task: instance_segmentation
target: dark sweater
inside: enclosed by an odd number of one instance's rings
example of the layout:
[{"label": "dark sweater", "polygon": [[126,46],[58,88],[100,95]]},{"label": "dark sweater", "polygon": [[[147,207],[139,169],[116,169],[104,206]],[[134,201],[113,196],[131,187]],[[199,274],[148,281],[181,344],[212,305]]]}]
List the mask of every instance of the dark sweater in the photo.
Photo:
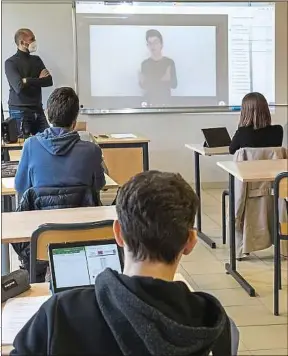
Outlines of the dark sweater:
[{"label": "dark sweater", "polygon": [[[46,68],[40,57],[34,55],[30,55],[30,53],[18,50],[17,53],[5,61],[5,71],[10,88],[9,99],[8,103],[10,109],[22,110],[37,109],[42,108],[42,87],[48,87],[53,85],[52,77],[50,76],[43,78],[39,78],[41,71]],[[22,79],[26,78],[27,81],[24,85]]]},{"label": "dark sweater", "polygon": [[125,355],[138,356],[149,355],[162,356],[166,355],[175,356],[208,356],[210,350],[214,350],[214,356],[231,356],[230,321],[219,301],[209,294],[198,292],[191,293],[183,282],[167,282],[147,277],[129,277],[107,269],[96,278],[95,288],[77,289],[57,294],[48,300],[24,327],[15,339],[13,355],[99,355],[116,356]]},{"label": "dark sweater", "polygon": [[273,125],[263,128],[255,130],[252,126],[238,128],[233,138],[229,148],[230,154],[234,154],[238,149],[246,147],[278,147],[282,146],[283,136],[283,129],[281,125]]}]

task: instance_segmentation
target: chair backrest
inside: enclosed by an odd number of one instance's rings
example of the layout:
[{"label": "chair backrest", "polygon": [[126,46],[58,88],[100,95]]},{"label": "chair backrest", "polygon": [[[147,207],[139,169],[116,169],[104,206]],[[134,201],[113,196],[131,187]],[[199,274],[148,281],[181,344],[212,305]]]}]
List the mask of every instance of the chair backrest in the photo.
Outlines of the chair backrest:
[{"label": "chair backrest", "polygon": [[[279,207],[279,198],[281,199],[285,199],[286,201],[287,209],[288,209],[288,205],[287,201],[288,197],[288,172],[283,172],[277,176],[274,182],[274,202],[275,226],[275,236],[278,236],[279,231],[281,236],[288,236],[288,223],[287,221],[281,222],[280,220]],[[288,210],[287,212],[288,215]],[[288,252],[288,247],[287,250]]]},{"label": "chair backrest", "polygon": [[280,179],[279,184],[279,198],[287,199],[288,197],[288,172],[285,172],[282,178]]},{"label": "chair backrest", "polygon": [[105,220],[105,221],[86,223],[64,224],[47,224],[39,226],[37,230],[34,231],[31,238],[30,265],[30,283],[36,283],[36,260],[48,261],[48,245],[52,243],[74,242],[102,240],[114,238],[113,229],[113,220]]},{"label": "chair backrest", "polygon": [[75,128],[75,131],[86,131],[87,129],[87,123],[82,121],[77,121]]},{"label": "chair backrest", "polygon": [[[235,204],[236,214],[239,210],[239,216],[243,214],[247,198],[252,197],[270,196],[272,192],[272,182],[259,182],[243,183],[238,180],[235,180]],[[258,160],[288,159],[288,149],[284,147],[267,147],[253,148],[247,147],[239,149],[234,155],[233,160],[237,162]]]},{"label": "chair backrest", "polygon": [[73,186],[68,187],[36,187],[30,188],[26,191],[24,193],[17,208],[17,211],[44,210],[72,208],[85,207],[100,206],[101,204],[99,192],[94,191],[91,187],[83,186]]}]

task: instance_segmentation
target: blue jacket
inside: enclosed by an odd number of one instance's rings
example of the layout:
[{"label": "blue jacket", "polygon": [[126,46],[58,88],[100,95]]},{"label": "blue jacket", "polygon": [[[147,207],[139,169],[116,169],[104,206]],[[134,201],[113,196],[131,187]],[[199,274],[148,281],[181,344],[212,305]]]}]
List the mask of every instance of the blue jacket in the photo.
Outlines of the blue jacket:
[{"label": "blue jacket", "polygon": [[100,191],[105,184],[105,180],[104,171],[102,165],[102,153],[100,147],[88,141],[81,141],[78,133],[74,131],[68,131],[62,128],[55,127],[51,128],[47,128],[44,132],[32,137],[25,141],[22,152],[22,156],[17,171],[15,179],[15,187],[20,196],[28,189],[32,187],[38,188],[43,187],[54,187],[85,186],[90,187],[96,191]]}]

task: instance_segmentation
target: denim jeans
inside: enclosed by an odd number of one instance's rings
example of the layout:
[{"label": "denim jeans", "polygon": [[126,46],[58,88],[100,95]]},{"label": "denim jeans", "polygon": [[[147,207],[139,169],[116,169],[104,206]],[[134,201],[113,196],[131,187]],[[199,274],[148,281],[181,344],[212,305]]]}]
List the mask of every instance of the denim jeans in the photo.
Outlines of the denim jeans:
[{"label": "denim jeans", "polygon": [[26,138],[39,132],[43,132],[49,126],[45,115],[43,109],[35,110],[18,110],[10,109],[9,114],[10,118],[17,120],[18,136]]}]

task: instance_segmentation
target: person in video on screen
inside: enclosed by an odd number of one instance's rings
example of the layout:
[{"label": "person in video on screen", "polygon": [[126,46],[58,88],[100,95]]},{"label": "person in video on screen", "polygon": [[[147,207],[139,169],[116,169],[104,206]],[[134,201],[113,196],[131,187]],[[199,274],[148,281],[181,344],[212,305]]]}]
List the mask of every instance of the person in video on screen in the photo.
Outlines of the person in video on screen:
[{"label": "person in video on screen", "polygon": [[177,77],[175,64],[173,60],[167,57],[163,56],[162,49],[163,51],[163,38],[160,32],[154,29],[151,29],[146,32],[146,38],[147,46],[150,52],[150,57],[142,62],[141,67],[141,71],[139,77],[139,85],[144,91],[144,98],[148,105],[161,106],[169,104],[169,99],[171,96],[171,89],[175,89],[177,86]]},{"label": "person in video on screen", "polygon": [[[117,219],[114,223],[114,233],[116,241],[124,250],[125,261],[123,275],[108,268],[97,276],[94,288],[80,288],[53,295],[28,322],[15,338],[11,355],[106,355],[121,356],[125,355],[184,356],[207,356],[212,349],[213,356],[226,356],[237,355],[239,333],[234,323],[228,317],[223,307],[217,299],[208,293],[200,292],[191,292],[185,283],[173,279],[182,255],[188,255],[196,244],[196,232],[194,228],[195,215],[199,204],[198,198],[189,184],[178,174],[155,171],[146,171],[132,178],[120,188],[116,205]],[[66,273],[73,273],[69,266]]]},{"label": "person in video on screen", "polygon": [[229,148],[230,154],[234,154],[238,149],[246,147],[281,147],[283,139],[283,127],[280,125],[271,125],[271,116],[268,104],[266,98],[261,93],[253,92],[248,94],[243,98],[242,102],[240,118],[238,128],[232,140]]},{"label": "person in video on screen", "polygon": [[17,47],[17,52],[5,61],[5,72],[10,87],[9,98],[9,112],[10,118],[15,119],[17,123],[19,135],[25,138],[31,135],[34,135],[39,132],[43,132],[48,126],[42,105],[42,87],[49,87],[53,85],[52,77],[39,56],[31,54],[37,51],[37,45],[34,33],[29,29],[19,29],[14,36],[14,40]]}]

